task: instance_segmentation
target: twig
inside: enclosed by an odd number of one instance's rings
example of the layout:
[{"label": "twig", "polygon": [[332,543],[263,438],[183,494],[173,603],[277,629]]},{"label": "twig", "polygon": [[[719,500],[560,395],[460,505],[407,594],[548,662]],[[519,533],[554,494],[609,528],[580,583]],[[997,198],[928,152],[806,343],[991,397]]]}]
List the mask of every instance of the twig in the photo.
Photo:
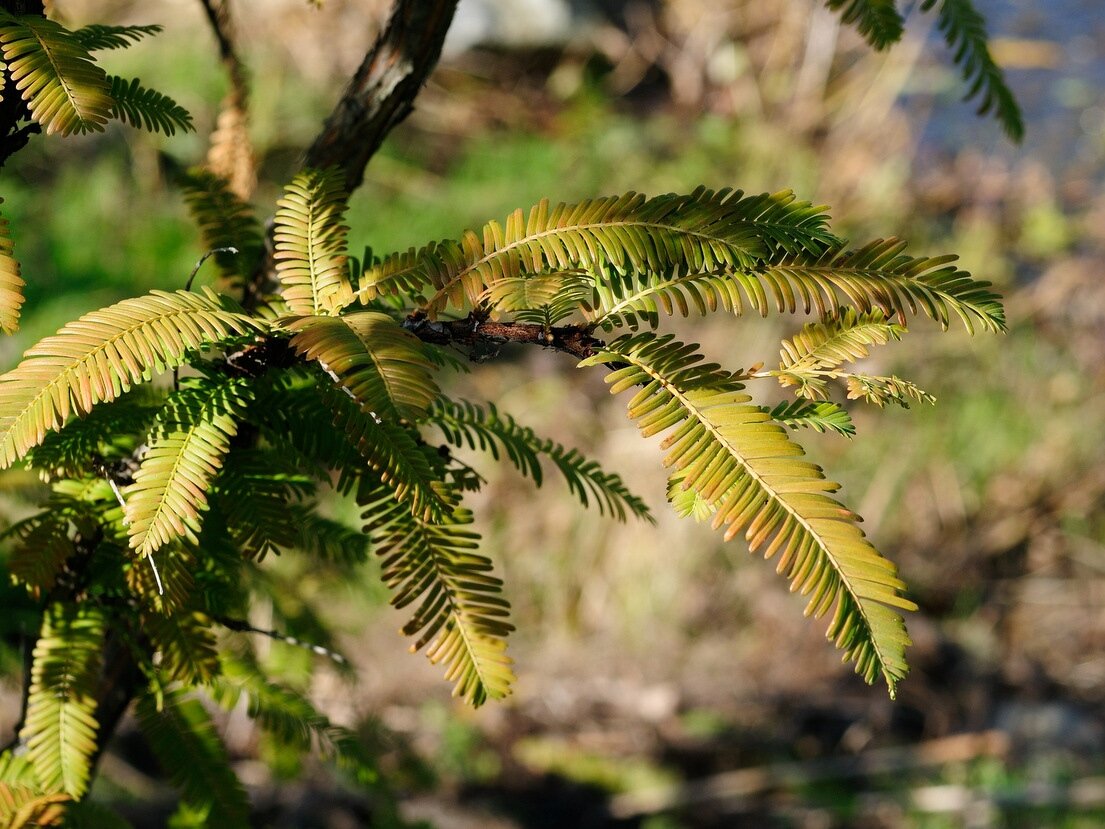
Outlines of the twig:
[{"label": "twig", "polygon": [[441,345],[458,344],[468,346],[512,343],[533,344],[570,354],[578,359],[584,359],[591,356],[605,344],[593,336],[586,327],[574,325],[548,327],[537,323],[492,322],[476,312],[461,320],[438,321],[432,320],[419,312],[404,320],[403,327],[425,342]]},{"label": "twig", "polygon": [[323,646],[305,641],[276,630],[269,630],[256,627],[244,621],[221,616],[214,617],[214,621],[229,629],[237,632],[259,634],[285,643],[290,645],[308,650],[318,655],[326,657],[339,664],[348,664],[348,660],[341,654]]},{"label": "twig", "polygon": [[194,280],[203,264],[213,255],[220,253],[240,254],[239,248],[231,246],[225,246],[212,249],[206,252],[197,262],[190,274],[185,284],[184,291],[190,291]]},{"label": "twig", "polygon": [[893,774],[987,757],[1003,757],[1009,752],[1009,737],[1002,731],[987,731],[940,738],[913,746],[871,750],[854,756],[824,758],[802,763],[779,763],[727,772],[673,787],[624,793],[610,800],[610,812],[615,818],[624,819],[690,808],[705,804],[738,801],[779,788],[791,788],[820,781]]},{"label": "twig", "polygon": [[[122,522],[125,527],[129,522],[125,515],[126,505],[123,496],[119,487],[115,480],[108,475],[106,478],[113,493],[120,506],[124,511],[124,515]],[[146,557],[150,564],[155,580],[159,596],[164,596],[164,590],[160,575],[152,553],[148,553]]]}]

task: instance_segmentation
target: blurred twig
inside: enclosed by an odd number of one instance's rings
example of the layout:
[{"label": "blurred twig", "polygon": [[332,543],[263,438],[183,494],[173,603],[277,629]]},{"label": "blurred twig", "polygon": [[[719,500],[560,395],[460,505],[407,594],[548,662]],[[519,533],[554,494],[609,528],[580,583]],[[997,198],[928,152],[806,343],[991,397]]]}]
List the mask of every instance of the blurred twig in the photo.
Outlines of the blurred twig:
[{"label": "blurred twig", "polygon": [[210,170],[228,181],[233,192],[244,200],[248,200],[256,184],[256,163],[249,132],[249,86],[246,68],[237,53],[229,0],[201,0],[205,12],[218,45],[220,60],[227,72],[230,82],[230,90],[221,105],[216,128],[211,136],[211,142],[207,157],[207,165]]},{"label": "blurred twig", "polygon": [[898,747],[872,750],[852,756],[823,758],[801,763],[779,763],[727,772],[673,787],[625,793],[614,797],[610,802],[610,812],[616,818],[625,819],[705,805],[737,801],[780,788],[791,788],[821,781],[894,774],[988,757],[1003,757],[1009,752],[1009,739],[1003,731],[986,731],[936,739],[910,747]]}]

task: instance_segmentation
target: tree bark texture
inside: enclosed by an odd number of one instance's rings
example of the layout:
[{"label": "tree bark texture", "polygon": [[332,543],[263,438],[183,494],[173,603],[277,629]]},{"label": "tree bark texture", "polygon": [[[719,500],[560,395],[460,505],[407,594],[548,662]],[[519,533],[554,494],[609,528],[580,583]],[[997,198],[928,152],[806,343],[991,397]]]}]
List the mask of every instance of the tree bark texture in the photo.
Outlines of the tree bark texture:
[{"label": "tree bark texture", "polygon": [[339,167],[345,173],[345,190],[351,193],[363,182],[364,168],[391,130],[405,119],[413,109],[414,99],[438,61],[444,39],[453,19],[458,0],[398,0],[385,29],[356,72],[343,95],[305,156],[305,166],[313,168]]}]

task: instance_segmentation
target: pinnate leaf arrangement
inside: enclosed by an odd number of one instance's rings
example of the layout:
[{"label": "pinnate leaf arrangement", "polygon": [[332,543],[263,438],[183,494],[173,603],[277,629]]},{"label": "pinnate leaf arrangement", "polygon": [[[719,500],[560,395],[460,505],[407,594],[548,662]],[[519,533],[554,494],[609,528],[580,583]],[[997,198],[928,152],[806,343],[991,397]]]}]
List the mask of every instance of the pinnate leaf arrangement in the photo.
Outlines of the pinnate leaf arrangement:
[{"label": "pinnate leaf arrangement", "polygon": [[[916,317],[974,332],[1001,332],[1006,325],[999,297],[944,256],[913,256],[895,238],[853,247],[831,231],[827,212],[787,192],[754,195],[727,189],[648,197],[634,193],[561,205],[545,200],[456,238],[380,257],[349,254],[344,171],[308,168],[295,175],[272,212],[267,280],[263,223],[223,177],[200,169],[184,177],[184,192],[208,249],[217,254],[220,290],[172,286],[91,312],[37,343],[0,381],[0,469],[20,464],[37,471],[50,490],[42,510],[7,530],[9,575],[42,613],[18,743],[0,755],[0,821],[7,826],[50,825],[66,814],[94,825],[102,809],[82,800],[113,722],[103,721],[105,664],[123,652],[140,731],[182,796],[179,813],[226,827],[248,826],[250,807],[201,696],[228,709],[247,699],[249,716],[285,750],[319,752],[363,781],[375,779],[371,757],[297,691],[267,677],[245,632],[279,637],[346,665],[314,613],[293,602],[265,559],[280,553],[300,555],[338,576],[375,554],[394,605],[410,613],[403,630],[473,706],[510,694],[510,605],[464,499],[484,479],[454,452],[479,449],[541,485],[552,471],[579,501],[619,520],[653,518],[620,477],[571,449],[538,435],[493,404],[451,398],[447,375],[511,342],[551,349],[604,378],[644,437],[659,436],[672,507],[761,552],[807,601],[806,615],[827,619],[827,636],[867,682],[884,681],[892,697],[907,671],[904,612],[915,609],[893,564],[872,546],[831,482],[791,435],[798,428],[854,435],[842,397],[902,406],[934,399],[908,381],[857,370],[870,349],[900,340]],[[7,65],[4,94],[21,93],[31,122],[60,135],[100,130],[111,117],[157,132],[191,128],[191,117],[166,95],[103,74],[91,53],[127,47],[158,30],[155,26],[91,26],[71,32],[53,21],[0,13],[0,50]],[[735,371],[705,360],[696,346],[656,330],[671,316],[802,314],[806,321],[782,343],[778,366]],[[940,22],[984,101],[1014,133],[1000,75],[991,71],[981,27],[964,0],[944,0]],[[827,2],[880,49],[901,37],[901,20],[893,2]],[[0,327],[16,329],[23,282],[5,222],[0,224]],[[355,501],[362,526],[346,527],[316,509],[322,496]],[[265,596],[284,631],[261,630],[244,621],[257,598]]]}]

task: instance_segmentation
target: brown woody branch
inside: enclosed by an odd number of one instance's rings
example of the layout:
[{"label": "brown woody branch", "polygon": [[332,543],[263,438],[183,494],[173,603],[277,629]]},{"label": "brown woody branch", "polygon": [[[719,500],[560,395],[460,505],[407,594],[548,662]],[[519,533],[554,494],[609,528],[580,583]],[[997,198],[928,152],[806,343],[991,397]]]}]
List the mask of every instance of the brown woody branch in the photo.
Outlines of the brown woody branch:
[{"label": "brown woody branch", "polygon": [[305,155],[304,166],[318,169],[337,166],[345,173],[345,190],[351,193],[362,183],[365,166],[391,130],[407,117],[413,109],[414,99],[438,61],[446,34],[451,24],[458,0],[397,0],[385,29],[364,59],[323,128]]},{"label": "brown woody branch", "polygon": [[[363,182],[365,167],[389,133],[413,111],[415,98],[436,65],[459,0],[396,0],[387,24],[352,77],[345,91],[304,156],[302,167],[318,169],[337,167],[344,173],[344,188],[349,195]],[[248,308],[276,282],[271,219],[269,219],[264,253],[247,287],[242,303]]]},{"label": "brown woody branch", "polygon": [[476,312],[461,320],[439,321],[431,320],[423,314],[417,312],[404,322],[403,327],[423,341],[439,345],[461,345],[474,348],[484,345],[496,346],[509,343],[532,344],[569,354],[581,360],[591,356],[605,344],[592,336],[587,328],[578,325],[556,326],[549,327],[539,324],[515,322],[493,322]]}]

